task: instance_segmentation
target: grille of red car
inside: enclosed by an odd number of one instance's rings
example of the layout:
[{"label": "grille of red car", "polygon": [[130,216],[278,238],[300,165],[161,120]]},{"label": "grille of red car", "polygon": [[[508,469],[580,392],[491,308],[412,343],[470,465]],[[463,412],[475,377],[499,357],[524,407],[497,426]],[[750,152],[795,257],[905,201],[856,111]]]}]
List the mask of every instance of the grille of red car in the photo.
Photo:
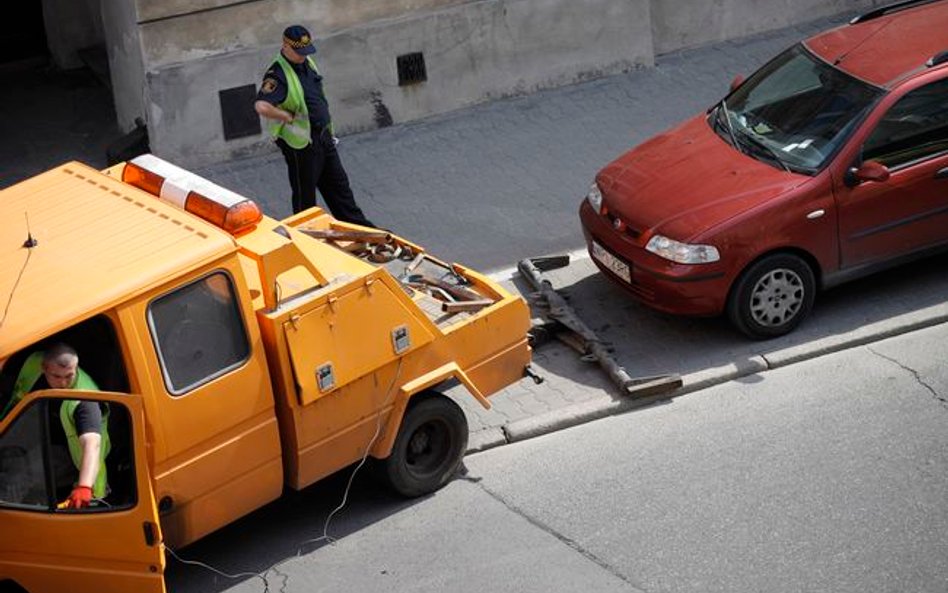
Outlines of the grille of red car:
[{"label": "grille of red car", "polygon": [[637,239],[641,234],[641,230],[629,226],[628,222],[622,219],[611,212],[606,212],[605,217],[609,222],[610,226],[614,229],[625,234],[634,239]]}]

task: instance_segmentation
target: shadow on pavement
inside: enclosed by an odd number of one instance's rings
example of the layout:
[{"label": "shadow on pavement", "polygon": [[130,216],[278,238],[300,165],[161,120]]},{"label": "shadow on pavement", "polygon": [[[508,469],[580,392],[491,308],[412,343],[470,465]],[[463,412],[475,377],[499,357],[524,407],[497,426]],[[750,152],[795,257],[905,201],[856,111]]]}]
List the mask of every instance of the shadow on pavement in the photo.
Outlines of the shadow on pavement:
[{"label": "shadow on pavement", "polygon": [[[406,500],[389,493],[367,465],[358,470],[344,508],[335,514],[326,531],[326,519],[343,500],[347,483],[355,466],[344,469],[301,491],[286,491],[280,499],[174,553],[184,560],[201,562],[230,575],[241,575],[237,578],[225,578],[204,567],[184,564],[169,554],[165,579],[168,589],[177,593],[217,593],[242,584],[242,589],[277,592],[296,590],[279,567],[285,562],[304,557],[331,543],[323,539],[324,529],[333,540],[341,540],[387,517],[410,507],[425,499]],[[250,573],[264,575],[270,588],[265,589],[264,582]]]},{"label": "shadow on pavement", "polygon": [[656,312],[634,300],[618,286],[600,274],[588,259],[571,264],[582,268],[582,275],[573,282],[554,285],[570,302],[581,319],[605,341],[614,347],[617,359],[633,376],[672,373],[686,374],[736,363],[758,356],[855,332],[871,324],[880,324],[901,316],[944,304],[948,283],[943,271],[948,263],[948,255],[939,255],[837,287],[819,294],[812,313],[797,330],[783,337],[762,341],[750,340],[732,328],[725,318],[697,318],[677,317]]}]

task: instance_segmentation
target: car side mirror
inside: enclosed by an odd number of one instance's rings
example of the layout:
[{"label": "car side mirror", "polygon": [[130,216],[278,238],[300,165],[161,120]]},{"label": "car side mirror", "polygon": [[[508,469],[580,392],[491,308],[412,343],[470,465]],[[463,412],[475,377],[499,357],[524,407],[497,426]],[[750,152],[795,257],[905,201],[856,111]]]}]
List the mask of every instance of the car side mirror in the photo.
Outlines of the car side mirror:
[{"label": "car side mirror", "polygon": [[730,83],[730,91],[732,92],[736,90],[744,81],[744,77],[738,73]]},{"label": "car side mirror", "polygon": [[848,186],[853,187],[865,181],[884,182],[890,178],[890,172],[888,168],[878,161],[871,160],[864,162],[859,168],[853,167],[847,172],[846,181]]}]

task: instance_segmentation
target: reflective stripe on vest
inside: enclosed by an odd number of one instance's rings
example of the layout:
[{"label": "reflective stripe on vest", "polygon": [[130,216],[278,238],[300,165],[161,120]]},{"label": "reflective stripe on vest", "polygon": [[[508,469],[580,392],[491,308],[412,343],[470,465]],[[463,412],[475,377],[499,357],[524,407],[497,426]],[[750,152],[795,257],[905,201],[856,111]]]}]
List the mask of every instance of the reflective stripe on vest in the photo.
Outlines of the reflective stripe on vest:
[{"label": "reflective stripe on vest", "polygon": [[[306,102],[301,82],[290,64],[280,52],[275,61],[283,70],[287,83],[287,98],[277,107],[294,115],[293,122],[287,123],[278,120],[269,120],[268,128],[272,137],[282,139],[291,147],[297,149],[303,148],[311,143],[311,129]],[[318,73],[315,61],[308,55],[306,60],[311,68]]]},{"label": "reflective stripe on vest", "polygon": [[[74,414],[81,400],[67,400],[62,403],[60,410],[60,418],[67,440],[70,455],[76,468],[81,470],[82,458],[82,449],[76,429]],[[100,454],[99,459],[99,467],[92,489],[94,498],[104,498],[108,492],[107,472],[105,463],[105,459],[110,450],[110,441],[107,428],[108,416],[108,410],[102,414]]]}]

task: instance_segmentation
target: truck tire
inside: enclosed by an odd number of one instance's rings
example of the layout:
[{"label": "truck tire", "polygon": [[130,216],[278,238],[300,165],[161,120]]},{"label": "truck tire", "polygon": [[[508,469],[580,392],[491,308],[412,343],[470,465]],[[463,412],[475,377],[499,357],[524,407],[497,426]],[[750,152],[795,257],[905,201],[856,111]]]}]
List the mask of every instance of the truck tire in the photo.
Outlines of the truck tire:
[{"label": "truck tire", "polygon": [[417,497],[436,491],[450,481],[459,468],[467,447],[468,437],[468,424],[463,411],[455,402],[443,395],[437,394],[410,403],[403,418],[390,455],[383,463],[384,476],[390,487],[397,493],[406,497]]}]

